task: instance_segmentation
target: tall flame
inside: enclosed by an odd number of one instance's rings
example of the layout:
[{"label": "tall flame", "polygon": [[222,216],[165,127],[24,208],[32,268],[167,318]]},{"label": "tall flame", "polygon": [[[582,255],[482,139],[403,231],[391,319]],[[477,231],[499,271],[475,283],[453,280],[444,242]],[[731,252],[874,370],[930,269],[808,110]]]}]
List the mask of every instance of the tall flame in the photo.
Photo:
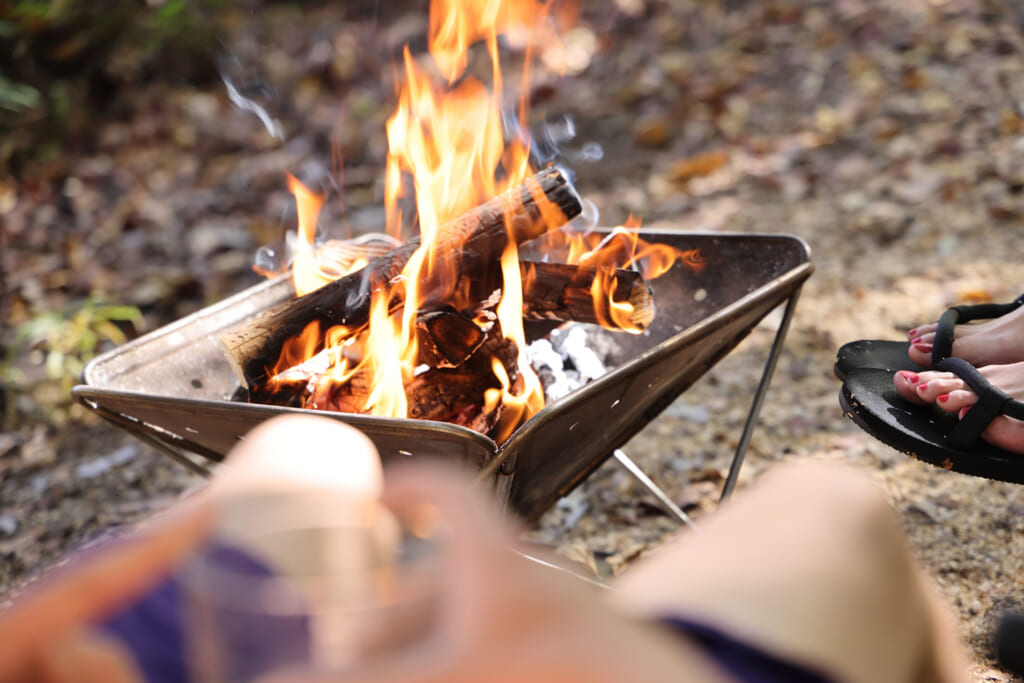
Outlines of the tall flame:
[{"label": "tall flame", "polygon": [[[273,371],[275,382],[307,382],[308,407],[340,409],[405,418],[411,410],[406,392],[423,368],[418,366],[417,316],[427,301],[444,301],[459,310],[472,308],[459,273],[450,268],[451,237],[443,234],[446,223],[523,182],[535,172],[529,162],[527,126],[531,61],[536,50],[549,62],[558,42],[553,27],[575,18],[575,5],[554,0],[432,0],[427,47],[441,82],[431,76],[436,71],[413,56],[407,46],[402,53],[397,109],[385,124],[389,150],[385,172],[386,231],[395,239],[410,222],[418,227],[421,243],[395,279],[372,293],[368,326],[358,329],[309,327],[289,343]],[[499,330],[517,367],[493,354],[482,410],[498,416],[491,433],[500,443],[520,424],[543,407],[543,387],[530,366],[523,322],[523,285],[516,242],[511,240],[501,256],[502,292],[492,318],[479,325],[495,338]],[[565,263],[599,267],[590,293],[604,325],[639,332],[631,303],[617,299],[617,268],[633,268],[650,277],[682,258],[699,268],[697,259],[671,248],[644,243],[629,224],[607,236],[548,234],[545,251]],[[296,292],[300,296],[360,267],[370,258],[343,249],[328,257],[315,249],[316,224],[323,199],[289,175],[288,184],[298,207],[299,236],[292,268]],[[499,35],[525,50],[516,110],[519,123],[509,120],[499,56]],[[471,46],[482,42],[490,62],[490,83],[468,75]],[[556,206],[540,201],[541,219],[554,227],[565,221]],[[402,211],[412,203],[415,207],[414,221]],[[288,373],[298,363],[308,372]],[[360,391],[342,389],[358,384]]]},{"label": "tall flame", "polygon": [[544,391],[539,379],[530,367],[522,316],[523,304],[518,252],[514,244],[510,244],[502,254],[503,293],[496,310],[503,334],[517,345],[517,360],[522,386],[514,391],[504,367],[496,358],[492,365],[493,370],[502,387],[501,402],[505,409],[495,434],[495,440],[500,443],[523,421],[544,407]]},{"label": "tall flame", "polygon": [[287,180],[288,187],[296,199],[298,222],[298,239],[296,245],[292,271],[296,294],[300,296],[317,289],[332,279],[324,277],[317,265],[314,245],[319,213],[323,204],[323,197],[311,191],[293,176],[288,173]]},{"label": "tall flame", "polygon": [[[470,45],[483,40],[492,63],[490,88],[476,78],[466,77],[454,85],[435,84],[407,47],[403,52],[404,82],[395,114],[387,121],[388,153],[385,195],[389,232],[397,235],[403,218],[399,207],[408,176],[412,179],[421,244],[401,273],[404,301],[396,315],[401,319],[381,327],[392,330],[398,339],[380,343],[380,348],[390,348],[400,359],[402,383],[396,380],[395,369],[387,369],[387,386],[381,374],[374,386],[374,397],[395,393],[411,379],[416,356],[415,318],[426,295],[420,289],[428,286],[432,297],[456,291],[455,273],[445,272],[438,254],[442,225],[522,181],[530,174],[528,141],[517,139],[506,145],[502,117],[503,86],[498,50],[498,34],[526,30],[546,18],[546,6],[534,0],[485,0],[436,0],[431,7],[430,53],[439,69],[451,84],[465,71]],[[529,366],[521,316],[521,286],[514,244],[502,260],[503,294],[499,315],[502,333],[516,344],[526,394],[517,397],[507,390],[506,403],[516,403],[516,411],[527,418],[544,405],[540,383]],[[396,397],[382,398],[372,406],[376,413],[405,417],[406,403]],[[375,310],[384,311],[388,307],[375,301]],[[384,412],[381,406],[393,406],[393,413]],[[377,322],[370,321],[375,336]]]},{"label": "tall flame", "polygon": [[[451,83],[462,74],[467,67],[469,47],[484,40],[493,54],[497,36],[504,35],[511,45],[521,48],[529,48],[539,45],[560,46],[554,24],[568,25],[576,19],[575,3],[539,2],[527,0],[433,0],[431,4],[428,40],[429,51],[442,74]],[[558,16],[551,16],[552,9],[558,12]]]},{"label": "tall flame", "polygon": [[371,391],[364,408],[374,415],[406,417],[408,407],[404,389],[404,381],[411,377],[416,354],[415,337],[409,340],[409,329],[403,329],[403,322],[389,313],[387,296],[379,296],[374,298],[371,308],[368,338],[365,344],[368,371],[372,373],[374,379]]}]

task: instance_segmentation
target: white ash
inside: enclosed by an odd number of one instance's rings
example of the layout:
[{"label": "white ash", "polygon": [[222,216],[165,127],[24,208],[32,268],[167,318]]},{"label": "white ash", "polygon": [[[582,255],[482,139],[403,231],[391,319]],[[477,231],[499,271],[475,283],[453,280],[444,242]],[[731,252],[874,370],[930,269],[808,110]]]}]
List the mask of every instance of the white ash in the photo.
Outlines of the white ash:
[{"label": "white ash", "polygon": [[537,373],[544,387],[546,402],[550,403],[606,373],[610,367],[614,343],[601,333],[589,334],[584,325],[570,325],[552,331],[546,338],[536,340],[528,346],[527,351],[531,365]]},{"label": "white ash", "polygon": [[493,309],[495,309],[501,300],[502,290],[499,288],[493,291],[487,298],[482,300],[478,308],[479,308],[480,313],[489,319],[493,320],[497,319],[497,316]]},{"label": "white ash", "polygon": [[539,377],[544,388],[546,401],[549,403],[569,393],[579,384],[577,379],[570,378],[564,368],[564,359],[547,339],[534,340],[527,348],[527,352],[531,365]]}]

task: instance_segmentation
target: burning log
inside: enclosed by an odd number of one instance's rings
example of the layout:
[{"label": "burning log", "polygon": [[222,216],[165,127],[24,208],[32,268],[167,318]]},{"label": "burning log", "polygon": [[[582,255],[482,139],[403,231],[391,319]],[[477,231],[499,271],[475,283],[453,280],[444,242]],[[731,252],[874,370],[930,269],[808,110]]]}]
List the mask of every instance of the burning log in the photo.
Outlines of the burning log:
[{"label": "burning log", "polygon": [[[256,387],[267,378],[267,369],[278,357],[285,342],[300,332],[312,321],[319,319],[325,326],[341,325],[354,330],[362,327],[368,322],[372,293],[389,287],[421,244],[417,237],[397,248],[373,260],[361,270],[329,283],[319,289],[270,309],[255,319],[222,337],[221,342],[238,377],[246,388]],[[434,272],[450,273],[449,281],[459,281],[486,271],[499,260],[510,238],[518,245],[540,236],[578,215],[583,210],[578,196],[561,171],[548,167],[521,185],[461,216],[442,228],[440,241],[434,250]],[[433,290],[429,277],[424,292],[426,304],[442,299],[450,292]],[[401,301],[392,298],[392,306]]]},{"label": "burning log", "polygon": [[[501,390],[491,366],[495,359],[504,366],[506,373],[513,383],[519,378],[516,344],[502,336],[499,324],[493,324],[486,333],[469,318],[450,311],[434,311],[419,315],[417,327],[421,334],[430,337],[430,343],[442,357],[452,358],[458,344],[475,344],[468,356],[452,367],[432,367],[416,375],[404,388],[409,418],[451,422],[488,434],[498,423],[502,414],[502,404],[488,405],[486,395],[489,390]],[[267,404],[351,413],[364,413],[373,390],[371,373],[360,368],[345,382],[332,381],[327,373],[339,348],[324,350],[303,363],[277,375],[253,390],[250,399]],[[458,342],[446,338],[451,333],[457,334]],[[477,333],[469,331],[470,324]]]},{"label": "burning log", "polygon": [[[654,319],[655,307],[652,292],[644,278],[637,271],[604,267],[591,267],[552,263],[521,262],[521,274],[524,285],[523,298],[523,319],[569,321],[599,324],[609,328],[639,332],[646,328]],[[600,296],[594,296],[593,287],[601,278],[613,286],[604,288]]]},{"label": "burning log", "polygon": [[[642,275],[636,270],[617,269],[610,265],[598,267],[586,265],[577,266],[560,263],[520,261],[520,282],[524,283],[523,302],[525,319],[601,324],[612,329],[619,327],[617,323],[626,322],[631,329],[641,330],[649,326],[655,311],[650,289]],[[351,240],[329,240],[317,250],[316,260],[323,272],[336,272],[335,279],[349,271],[352,263],[382,255],[398,245],[383,235],[370,234]],[[493,268],[471,284],[469,299],[479,301],[490,300],[494,292],[502,287],[502,273],[496,263]],[[628,304],[631,310],[626,314],[613,319],[611,308],[613,304]],[[595,298],[591,292],[597,279],[602,280],[602,296]],[[628,250],[617,255],[628,258],[633,254]],[[428,359],[422,362],[435,364]]]},{"label": "burning log", "polygon": [[453,310],[448,309],[422,313],[418,315],[416,324],[417,330],[418,359],[421,364],[425,364],[433,368],[455,368],[467,361],[486,339],[486,334],[471,318]]},{"label": "burning log", "polygon": [[[590,323],[634,331],[645,329],[654,318],[655,306],[650,288],[640,274],[633,270],[577,266],[565,264],[523,261],[519,264],[523,288],[523,319]],[[471,318],[449,307],[441,309],[419,312],[416,321],[418,354],[417,363],[438,369],[460,368],[489,337]],[[289,368],[251,389],[251,400],[291,406],[300,406],[304,388],[334,365],[342,349],[324,349],[300,364]],[[612,283],[596,298],[591,290],[600,277]],[[611,309],[617,305],[626,312],[617,317]],[[485,283],[473,293],[484,298]],[[357,364],[359,359],[352,359],[351,365]],[[507,358],[502,361],[507,365],[511,364]]]},{"label": "burning log", "polygon": [[[474,373],[464,369],[430,369],[417,376],[405,386],[404,390],[409,409],[408,414],[410,418],[440,421],[447,421],[473,407],[482,408],[484,391],[491,387],[492,375]],[[373,388],[369,381],[369,373],[360,372],[347,382],[317,384],[301,407],[352,413],[366,413],[365,406]],[[281,397],[291,398],[290,392]],[[279,395],[273,393],[274,403]]]},{"label": "burning log", "polygon": [[[416,324],[417,343],[418,351],[417,364],[437,368],[455,368],[465,363],[487,340],[487,334],[470,318],[449,308],[418,313]],[[251,390],[252,396],[268,396],[273,398],[275,394],[288,395],[293,388],[300,388],[316,382],[345,356],[349,367],[356,367],[362,359],[347,353],[344,347],[338,346],[324,349],[299,364],[285,369]],[[282,404],[282,400],[279,396],[276,400],[260,401]],[[292,405],[289,397],[283,404]]]},{"label": "burning log", "polygon": [[[645,329],[653,319],[655,308],[650,288],[640,274],[631,270],[524,261],[519,264],[523,284],[523,319],[590,323],[634,331]],[[516,364],[514,345],[505,340],[498,344],[469,317],[449,307],[441,309],[419,312],[416,321],[418,354],[417,363],[432,368],[416,378],[407,390],[411,402],[410,415],[432,420],[437,412],[452,415],[471,407],[459,397],[471,394],[480,396],[487,387],[469,380],[470,375],[490,376],[490,370],[479,362],[468,375],[465,365],[486,342],[490,346],[483,356],[496,355],[513,377]],[[317,398],[315,387],[325,373],[338,361],[343,348],[324,349],[300,364],[289,368],[251,389],[250,401],[301,408],[308,401],[310,406],[357,412],[369,394],[369,387],[359,387],[359,380],[355,380],[353,390]],[[594,298],[592,288],[600,277],[612,283],[601,296]],[[617,317],[612,310],[617,305],[626,312]],[[474,293],[483,298],[486,282]],[[486,423],[496,422],[500,415],[485,417]],[[466,417],[467,426],[482,417]],[[350,367],[358,364],[360,358],[350,358]],[[459,372],[438,372],[453,369]]]}]

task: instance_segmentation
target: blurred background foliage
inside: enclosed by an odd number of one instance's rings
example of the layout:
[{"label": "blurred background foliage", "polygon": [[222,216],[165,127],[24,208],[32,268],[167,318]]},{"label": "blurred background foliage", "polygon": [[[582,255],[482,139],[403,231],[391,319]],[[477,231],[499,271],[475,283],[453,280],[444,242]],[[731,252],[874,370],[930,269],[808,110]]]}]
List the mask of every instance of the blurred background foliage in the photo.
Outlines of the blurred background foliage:
[{"label": "blurred background foliage", "polygon": [[[23,180],[37,169],[69,155],[90,152],[94,122],[118,105],[120,92],[154,80],[201,84],[217,77],[217,45],[228,17],[226,0],[105,0],[96,3],[77,0],[9,0],[0,3],[0,179]],[[85,364],[97,354],[143,331],[141,311],[132,306],[108,306],[91,296],[70,298],[59,310],[37,310],[13,323],[3,305],[5,281],[0,267],[0,309],[6,321],[0,327],[0,432],[38,421],[61,424],[77,410],[70,404],[69,388],[78,381]],[[0,229],[0,249],[5,239]]]},{"label": "blurred background foliage", "polygon": [[64,144],[81,144],[91,118],[81,113],[102,114],[116,91],[155,77],[199,82],[216,76],[216,44],[230,4],[224,0],[105,0],[96,3],[77,0],[8,0],[0,5],[0,168],[17,176],[28,163],[60,155]]},{"label": "blurred background foliage", "polygon": [[[74,413],[70,401],[70,390],[81,376],[87,362],[100,352],[121,344],[143,328],[143,317],[138,308],[131,306],[105,305],[91,298],[71,304],[62,310],[44,311],[9,330],[5,336],[6,356],[0,363],[0,388],[23,387],[19,393],[0,391],[0,430],[11,430],[26,422],[43,421],[59,425]],[[29,363],[16,363],[18,358],[27,358]]]},{"label": "blurred background foliage", "polygon": [[[286,63],[285,75],[277,80],[300,82],[307,70],[323,69],[302,56],[323,36],[293,34],[291,53],[281,47],[281,33],[301,24],[302,14],[326,6],[339,22],[355,16],[376,17],[382,7],[400,12],[410,1],[350,0],[73,0],[0,0],[0,433],[41,423],[60,426],[83,414],[68,396],[87,362],[100,353],[233,290],[235,274],[250,274],[248,224],[236,204],[213,195],[185,213],[167,193],[188,192],[175,184],[194,182],[198,169],[219,156],[220,170],[257,151],[277,144],[258,129],[220,130],[218,116],[224,106],[222,78],[232,80],[244,95],[269,104],[271,88],[263,74],[264,32],[273,27],[275,64]],[[78,160],[98,158],[111,166],[82,179]],[[125,122],[118,143],[102,136],[113,121]],[[200,150],[174,136],[182,130],[209,143]],[[34,203],[36,209],[9,221],[15,207]],[[273,114],[291,122],[300,119],[288,109]],[[148,201],[159,186],[160,201]],[[427,0],[411,0],[422,11]],[[275,170],[272,182],[283,187]]]}]

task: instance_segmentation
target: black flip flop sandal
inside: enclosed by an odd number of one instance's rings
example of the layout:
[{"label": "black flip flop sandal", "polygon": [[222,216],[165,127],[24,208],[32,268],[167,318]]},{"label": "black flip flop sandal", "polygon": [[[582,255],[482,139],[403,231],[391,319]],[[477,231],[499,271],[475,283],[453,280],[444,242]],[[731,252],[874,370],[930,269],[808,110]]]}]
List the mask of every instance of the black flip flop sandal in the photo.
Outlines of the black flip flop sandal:
[{"label": "black flip flop sandal", "polygon": [[956,373],[977,393],[979,399],[960,420],[934,406],[912,404],[902,398],[893,385],[892,371],[876,368],[859,368],[849,372],[840,392],[840,402],[845,414],[866,432],[883,442],[915,458],[946,469],[997,480],[1024,483],[1024,456],[990,445],[980,435],[992,420],[1003,415],[1024,421],[1024,405],[992,385],[971,365],[961,359],[949,358],[938,363],[936,369]]},{"label": "black flip flop sandal", "polygon": [[845,380],[851,372],[861,369],[876,369],[885,370],[890,376],[899,371],[921,372],[926,369],[913,362],[909,357],[909,342],[878,340],[859,340],[844,344],[838,351],[834,366],[834,375],[841,380]]},{"label": "black flip flop sandal", "polygon": [[[903,370],[917,372],[925,369],[911,361],[908,355],[910,342],[878,340],[858,340],[844,345],[838,350],[833,372],[839,380],[844,380],[852,370],[863,368],[885,369],[891,373]],[[979,320],[998,318],[1024,305],[1024,293],[1011,303],[964,305],[948,308],[939,319],[932,351],[932,367],[952,354],[954,327],[958,324]]]}]

